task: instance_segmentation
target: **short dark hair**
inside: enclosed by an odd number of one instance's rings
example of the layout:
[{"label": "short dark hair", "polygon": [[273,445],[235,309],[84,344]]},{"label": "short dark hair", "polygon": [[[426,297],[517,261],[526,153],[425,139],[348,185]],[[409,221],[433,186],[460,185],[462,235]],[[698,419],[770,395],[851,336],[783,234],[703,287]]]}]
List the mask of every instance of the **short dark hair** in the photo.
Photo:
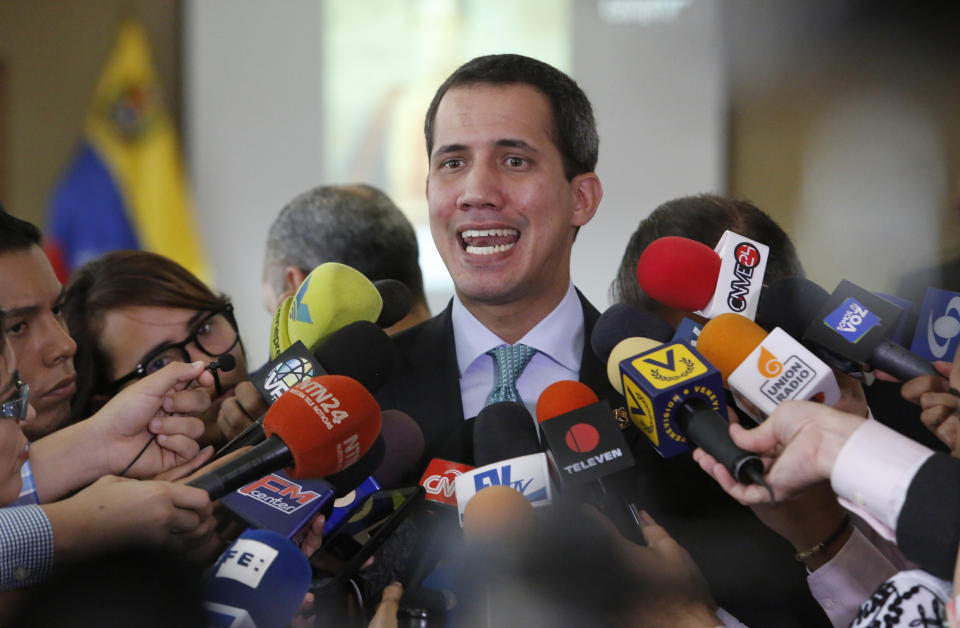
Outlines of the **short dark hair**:
[{"label": "short dark hair", "polygon": [[580,174],[594,171],[597,163],[599,141],[591,103],[583,91],[572,78],[548,64],[529,57],[513,54],[478,56],[461,66],[450,75],[438,89],[427,111],[424,127],[428,159],[432,151],[434,138],[434,124],[439,104],[446,92],[453,88],[484,84],[499,85],[522,84],[531,86],[543,94],[549,102],[553,119],[549,134],[562,156],[565,176],[568,180]]},{"label": "short dark hair", "polygon": [[293,265],[307,273],[325,262],[338,262],[352,267],[371,280],[394,279],[404,283],[417,301],[425,302],[418,244],[413,226],[403,213],[385,193],[369,184],[318,186],[298,195],[283,208],[269,229],[264,268],[264,278],[278,295],[284,291],[283,268]]},{"label": "short dark hair", "polygon": [[40,246],[42,239],[42,235],[40,229],[32,223],[18,218],[8,213],[0,204],[0,254],[25,250],[35,245]]},{"label": "short dark hair", "polygon": [[72,401],[73,417],[87,417],[96,410],[94,400],[95,396],[111,393],[109,375],[112,365],[102,349],[99,340],[105,315],[112,310],[129,306],[153,306],[188,309],[202,311],[215,311],[225,306],[230,301],[225,296],[214,292],[182,266],[167,257],[146,251],[121,250],[108,253],[82,266],[74,271],[65,287],[63,303],[63,314],[71,335],[77,344],[77,351],[74,359],[77,375],[77,391]]},{"label": "short dark hair", "polygon": [[804,272],[792,241],[779,225],[764,212],[748,201],[709,194],[701,194],[673,199],[662,204],[641,221],[629,240],[616,277],[610,288],[611,301],[615,303],[627,303],[655,312],[662,312],[665,308],[645,294],[639,285],[636,273],[638,260],[647,246],[655,240],[667,236],[679,236],[697,241],[714,248],[725,231],[729,230],[767,245],[770,250],[764,277],[766,283],[788,276],[804,277]]}]

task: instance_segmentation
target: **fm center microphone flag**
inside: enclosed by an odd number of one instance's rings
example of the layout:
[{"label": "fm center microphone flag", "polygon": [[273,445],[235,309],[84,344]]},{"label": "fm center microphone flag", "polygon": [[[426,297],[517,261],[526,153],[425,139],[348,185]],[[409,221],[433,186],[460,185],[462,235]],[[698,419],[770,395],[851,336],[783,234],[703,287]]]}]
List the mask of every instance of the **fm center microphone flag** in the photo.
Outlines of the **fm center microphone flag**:
[{"label": "fm center microphone flag", "polygon": [[681,405],[688,399],[699,399],[720,416],[726,417],[726,405],[721,373],[695,350],[682,342],[671,342],[635,356],[620,361],[620,374],[629,417],[648,439],[662,457],[671,457],[694,449],[685,436],[678,417]]},{"label": "fm center microphone flag", "polygon": [[781,401],[790,399],[818,401],[832,406],[839,402],[841,394],[833,372],[825,363],[780,328],[775,328],[766,337],[729,376],[727,382],[737,404],[741,409],[758,422],[765,420]]},{"label": "fm center microphone flag", "polygon": [[709,303],[697,313],[707,318],[712,318],[720,314],[728,312],[738,313],[751,319],[755,318],[770,248],[754,240],[726,230],[715,248],[721,260],[721,265],[717,281],[717,287]]}]

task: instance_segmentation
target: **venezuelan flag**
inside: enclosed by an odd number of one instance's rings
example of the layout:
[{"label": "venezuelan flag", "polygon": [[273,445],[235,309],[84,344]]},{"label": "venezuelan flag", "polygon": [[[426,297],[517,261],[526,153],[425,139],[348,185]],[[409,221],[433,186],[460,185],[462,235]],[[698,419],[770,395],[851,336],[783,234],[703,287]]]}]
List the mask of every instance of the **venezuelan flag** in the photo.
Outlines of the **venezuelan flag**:
[{"label": "venezuelan flag", "polygon": [[85,120],[84,137],[71,165],[55,191],[49,209],[45,247],[62,281],[76,267],[113,249],[144,249],[164,255],[178,262],[203,280],[209,282],[210,274],[193,220],[175,130],[160,100],[159,86],[152,64],[145,34],[141,26],[133,20],[125,20],[121,24],[116,42],[98,82]]}]

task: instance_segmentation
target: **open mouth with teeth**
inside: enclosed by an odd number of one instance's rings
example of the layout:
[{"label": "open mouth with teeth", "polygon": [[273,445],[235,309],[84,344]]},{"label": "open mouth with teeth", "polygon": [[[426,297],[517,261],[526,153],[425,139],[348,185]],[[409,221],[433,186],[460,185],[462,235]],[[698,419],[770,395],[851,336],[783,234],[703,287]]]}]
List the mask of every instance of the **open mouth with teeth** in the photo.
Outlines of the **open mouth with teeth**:
[{"label": "open mouth with teeth", "polygon": [[504,252],[513,247],[520,238],[520,232],[514,229],[504,228],[496,229],[472,230],[464,230],[459,234],[462,245],[467,253],[478,255],[489,255]]}]

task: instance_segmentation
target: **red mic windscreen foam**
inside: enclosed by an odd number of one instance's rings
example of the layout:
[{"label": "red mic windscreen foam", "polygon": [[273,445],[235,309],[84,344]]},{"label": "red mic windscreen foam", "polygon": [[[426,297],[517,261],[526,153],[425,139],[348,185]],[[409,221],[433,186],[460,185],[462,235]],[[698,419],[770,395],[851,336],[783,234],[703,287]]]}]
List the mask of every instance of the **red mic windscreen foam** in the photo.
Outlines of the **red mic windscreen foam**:
[{"label": "red mic windscreen foam", "polygon": [[697,350],[714,366],[720,371],[725,384],[728,377],[750,354],[764,339],[768,334],[764,329],[749,319],[739,314],[731,313],[724,313],[712,319],[705,324],[697,341]]},{"label": "red mic windscreen foam", "polygon": [[637,269],[638,282],[645,293],[659,303],[678,310],[691,312],[703,309],[709,303],[716,287],[722,261],[716,251],[701,243],[687,238],[668,236],[656,240],[646,247],[639,259]]},{"label": "red mic windscreen foam", "polygon": [[370,449],[381,429],[381,411],[373,397],[360,383],[349,377],[337,375],[324,375],[300,382],[279,397],[264,416],[263,427],[267,437],[276,435],[289,447],[294,459],[294,468],[288,471],[294,478],[310,478],[323,477],[340,471],[354,463]]},{"label": "red mic windscreen foam", "polygon": [[570,380],[561,380],[547,387],[539,397],[536,407],[537,421],[541,423],[558,416],[598,402],[599,398],[590,388],[581,382]]}]

